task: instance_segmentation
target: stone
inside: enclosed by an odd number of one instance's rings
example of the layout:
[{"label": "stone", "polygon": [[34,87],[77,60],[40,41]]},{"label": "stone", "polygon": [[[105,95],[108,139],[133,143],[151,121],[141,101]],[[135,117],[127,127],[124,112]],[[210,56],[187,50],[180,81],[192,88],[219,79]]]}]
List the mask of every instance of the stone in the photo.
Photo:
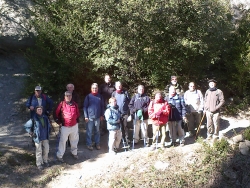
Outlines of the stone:
[{"label": "stone", "polygon": [[245,142],[240,142],[239,145],[239,149],[241,153],[241,154],[246,155],[250,154],[249,153],[249,148],[246,144]]},{"label": "stone", "polygon": [[231,139],[235,142],[233,143],[238,143],[243,141],[244,139],[243,135],[241,134],[236,136],[235,136]]},{"label": "stone", "polygon": [[245,140],[245,144],[250,148],[250,141],[249,140]]},{"label": "stone", "polygon": [[154,166],[157,170],[159,170],[163,171],[167,169],[170,165],[170,164],[165,162],[159,161],[157,161]]}]

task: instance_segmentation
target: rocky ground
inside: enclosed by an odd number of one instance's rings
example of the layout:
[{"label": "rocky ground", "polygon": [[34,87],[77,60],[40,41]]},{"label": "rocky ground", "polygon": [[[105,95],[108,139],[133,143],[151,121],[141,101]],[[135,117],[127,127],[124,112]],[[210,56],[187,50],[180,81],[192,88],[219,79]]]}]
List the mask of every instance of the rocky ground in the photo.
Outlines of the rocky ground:
[{"label": "rocky ground", "polygon": [[[136,168],[140,168],[139,170],[144,171],[147,167],[147,163],[142,161],[148,156],[153,155],[149,148],[143,148],[143,140],[134,149],[126,152],[122,150],[116,155],[112,155],[108,154],[107,139],[108,141],[108,134],[101,137],[101,150],[88,151],[85,145],[85,132],[83,123],[80,124],[80,137],[78,154],[80,159],[74,160],[70,153],[70,148],[67,148],[64,158],[65,164],[58,163],[55,159],[55,154],[57,142],[58,126],[53,122],[54,129],[51,134],[50,148],[50,152],[49,156],[51,167],[39,172],[34,164],[34,155],[35,150],[31,145],[30,139],[23,129],[23,124],[29,119],[29,113],[25,107],[25,103],[28,96],[24,96],[25,79],[27,76],[27,64],[22,55],[16,54],[8,55],[0,56],[0,94],[1,98],[0,103],[0,156],[1,160],[0,175],[1,179],[0,184],[6,187],[29,187],[29,182],[31,188],[34,182],[40,182],[42,188],[46,183],[46,187],[113,187],[108,180],[121,170],[124,171],[132,171]],[[249,121],[244,119],[240,119],[229,117],[223,117],[221,121],[221,128],[220,135],[229,138],[249,125]],[[187,163],[193,160],[195,151],[202,145],[195,143],[194,137],[186,139],[186,145],[183,147],[167,148],[165,152],[175,155],[173,152],[178,152],[187,157],[185,160]],[[163,163],[159,161],[153,165],[161,166],[158,168],[167,168],[168,163]],[[205,129],[203,125],[200,135],[205,138]],[[15,157],[22,154],[26,155],[26,159]],[[13,165],[12,169],[7,169],[7,163]],[[140,166],[135,167],[135,161],[140,161]],[[132,135],[132,129],[130,129],[130,135]],[[180,159],[174,158],[175,162]],[[13,166],[20,166],[17,169]],[[48,178],[48,174],[53,174]]]}]

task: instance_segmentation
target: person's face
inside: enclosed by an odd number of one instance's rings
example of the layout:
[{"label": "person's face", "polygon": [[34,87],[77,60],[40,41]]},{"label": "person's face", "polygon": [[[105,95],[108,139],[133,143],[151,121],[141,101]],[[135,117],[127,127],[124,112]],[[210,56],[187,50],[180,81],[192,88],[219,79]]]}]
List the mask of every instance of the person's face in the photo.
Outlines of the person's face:
[{"label": "person's face", "polygon": [[66,88],[67,90],[68,91],[73,92],[74,88],[75,87],[71,84],[68,84]]},{"label": "person's face", "polygon": [[111,80],[110,76],[106,75],[104,79],[105,81],[105,83],[110,83],[111,81]]},{"label": "person's face", "polygon": [[91,92],[93,93],[97,93],[98,91],[98,86],[94,85],[91,87]]},{"label": "person's face", "polygon": [[70,102],[72,98],[72,95],[66,94],[65,96],[65,100],[66,102]]},{"label": "person's face", "polygon": [[36,111],[37,114],[41,116],[43,112],[42,108],[37,108]]},{"label": "person's face", "polygon": [[214,82],[209,82],[209,86],[210,88],[214,88],[216,85],[216,83]]},{"label": "person's face", "polygon": [[161,98],[161,94],[159,93],[158,92],[155,96],[156,101],[157,100],[160,100]]},{"label": "person's face", "polygon": [[35,95],[36,97],[40,97],[42,91],[40,90],[35,90]]},{"label": "person's face", "polygon": [[172,78],[171,81],[172,84],[175,85],[177,84],[177,78]]},{"label": "person's face", "polygon": [[116,100],[111,100],[110,105],[111,106],[116,106],[117,102]]},{"label": "person's face", "polygon": [[122,87],[121,83],[118,83],[115,85],[116,89],[117,90],[121,90],[122,88]]},{"label": "person's face", "polygon": [[171,95],[175,95],[176,91],[174,87],[170,87],[169,90],[169,94]]},{"label": "person's face", "polygon": [[142,87],[138,87],[138,92],[139,94],[143,94],[144,92],[144,88]]},{"label": "person's face", "polygon": [[194,91],[195,90],[195,86],[192,82],[190,85],[189,83],[189,89],[190,91]]}]

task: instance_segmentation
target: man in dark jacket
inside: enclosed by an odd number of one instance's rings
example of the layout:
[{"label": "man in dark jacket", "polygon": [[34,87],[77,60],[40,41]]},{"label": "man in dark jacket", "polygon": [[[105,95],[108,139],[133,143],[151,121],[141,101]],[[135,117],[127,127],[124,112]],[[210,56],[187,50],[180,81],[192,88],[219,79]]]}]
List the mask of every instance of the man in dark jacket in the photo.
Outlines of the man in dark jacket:
[{"label": "man in dark jacket", "polygon": [[150,102],[150,98],[144,93],[144,87],[143,85],[139,85],[138,88],[138,93],[133,96],[129,104],[130,113],[135,121],[136,119],[135,128],[135,143],[138,143],[139,139],[139,133],[141,127],[141,137],[145,139],[146,141],[146,145],[149,146],[149,140],[147,132],[148,122],[148,107]]},{"label": "man in dark jacket", "polygon": [[[99,92],[102,96],[104,101],[104,108],[106,109],[108,104],[110,103],[108,102],[111,97],[112,94],[115,90],[114,84],[111,81],[110,75],[106,74],[104,78],[105,83],[101,84],[99,88]],[[105,119],[102,121],[101,122],[101,135],[104,135],[107,131],[108,133],[107,127],[107,123]]]},{"label": "man in dark jacket", "polygon": [[211,79],[208,81],[209,85],[209,89],[206,91],[204,101],[204,109],[206,114],[207,122],[207,140],[211,140],[213,136],[214,141],[215,140],[218,139],[219,135],[219,129],[220,113],[220,109],[224,103],[225,102],[223,92],[219,89],[216,88],[216,85],[217,81],[213,79]]},{"label": "man in dark jacket", "polygon": [[43,107],[38,105],[34,111],[37,113],[33,116],[33,118],[28,121],[24,126],[26,130],[32,137],[34,141],[36,149],[36,164],[39,170],[43,170],[43,166],[48,167],[49,165],[48,161],[49,145],[49,136],[50,128],[51,126],[47,116],[43,115]]},{"label": "man in dark jacket", "polygon": [[180,95],[176,93],[176,89],[174,86],[170,86],[169,91],[169,97],[168,95],[165,99],[169,104],[171,108],[170,110],[169,119],[168,126],[169,124],[169,136],[171,140],[171,145],[173,145],[176,143],[177,135],[178,133],[180,145],[183,146],[185,142],[184,138],[185,136],[184,130],[182,128],[182,120],[185,121],[187,121],[186,116],[186,109],[184,100],[183,96]]},{"label": "man in dark jacket", "polygon": [[48,116],[52,111],[53,103],[52,99],[51,99],[46,95],[42,93],[42,89],[41,86],[36,86],[35,89],[35,93],[29,97],[26,103],[26,107],[31,110],[30,111],[31,118],[33,118],[35,114],[36,114],[35,109],[37,106],[43,106],[43,114]]},{"label": "man in dark jacket", "polygon": [[115,90],[112,94],[112,97],[115,97],[117,101],[117,105],[119,106],[119,110],[121,113],[121,117],[122,121],[121,122],[122,126],[122,130],[123,138],[127,140],[128,142],[128,135],[127,120],[129,112],[128,103],[129,105],[130,99],[130,98],[127,91],[122,88],[122,85],[120,81],[117,81],[115,84],[116,92]]},{"label": "man in dark jacket", "polygon": [[171,80],[170,84],[168,84],[165,88],[165,93],[167,93],[168,94],[170,86],[174,86],[176,90],[176,93],[179,94],[183,94],[183,90],[182,86],[178,83],[178,79],[177,76],[171,76]]},{"label": "man in dark jacket", "polygon": [[[71,83],[70,83],[66,85],[66,90],[71,92],[72,94],[72,100],[77,103],[77,104],[80,109],[80,100],[79,95],[75,92],[74,88],[75,89],[74,85]],[[64,101],[65,97],[65,93],[64,92],[61,96],[61,101]]]}]

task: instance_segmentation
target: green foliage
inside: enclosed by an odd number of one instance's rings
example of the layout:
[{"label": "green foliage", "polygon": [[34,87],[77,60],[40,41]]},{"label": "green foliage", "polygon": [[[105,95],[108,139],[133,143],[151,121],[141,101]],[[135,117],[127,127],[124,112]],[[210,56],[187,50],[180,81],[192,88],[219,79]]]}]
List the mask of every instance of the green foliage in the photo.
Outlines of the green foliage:
[{"label": "green foliage", "polygon": [[243,134],[245,139],[248,140],[250,140],[250,128],[248,128],[244,130],[244,134]]},{"label": "green foliage", "polygon": [[[34,19],[32,25],[37,30],[37,37],[36,48],[30,50],[27,54],[30,60],[30,75],[32,87],[38,83],[54,92],[62,90],[67,82],[72,82],[76,84],[76,88],[81,88],[83,92],[89,91],[90,82],[99,82],[105,73],[111,74],[115,80],[120,80],[131,88],[139,84],[145,84],[149,89],[158,88],[163,89],[172,74],[180,75],[180,82],[185,83],[192,80],[198,82],[214,76],[225,83],[224,85],[230,93],[238,90],[243,94],[248,87],[249,79],[248,71],[249,57],[249,16],[244,16],[242,20],[237,23],[238,27],[234,27],[228,1],[212,0],[181,0],[177,1],[169,0],[154,1],[150,0],[138,0],[110,1],[98,0],[94,1],[84,0],[60,0],[56,1],[34,0],[38,7],[33,13]],[[229,83],[228,78],[233,78]]]}]

